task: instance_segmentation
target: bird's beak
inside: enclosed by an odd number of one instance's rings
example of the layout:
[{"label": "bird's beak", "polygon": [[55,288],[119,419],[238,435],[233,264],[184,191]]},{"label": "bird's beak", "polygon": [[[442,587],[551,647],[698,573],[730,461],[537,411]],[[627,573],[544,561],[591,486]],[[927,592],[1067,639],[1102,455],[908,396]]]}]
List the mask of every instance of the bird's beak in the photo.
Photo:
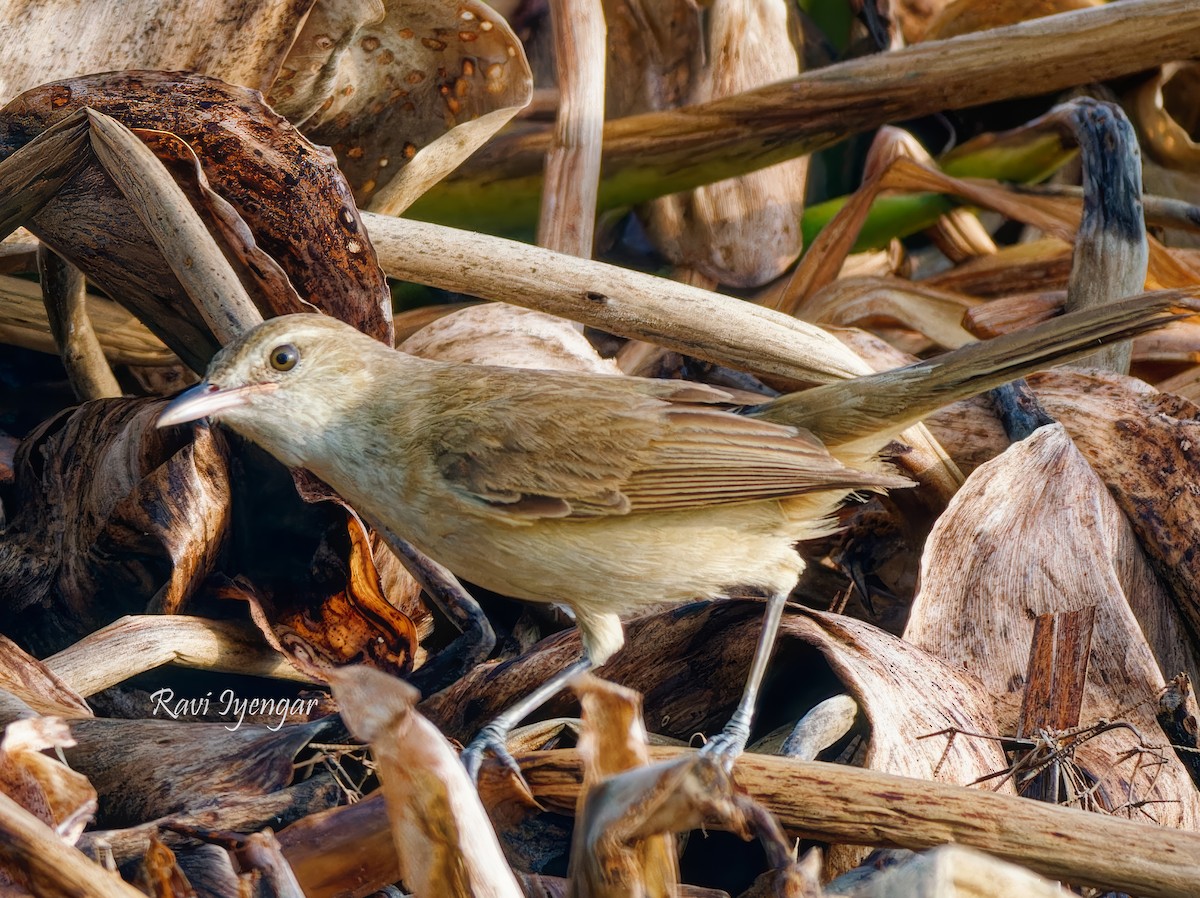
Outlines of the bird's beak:
[{"label": "bird's beak", "polygon": [[279,384],[271,382],[228,388],[222,388],[205,380],[172,400],[161,412],[156,421],[156,427],[173,426],[196,420],[248,404],[254,396],[274,390]]}]

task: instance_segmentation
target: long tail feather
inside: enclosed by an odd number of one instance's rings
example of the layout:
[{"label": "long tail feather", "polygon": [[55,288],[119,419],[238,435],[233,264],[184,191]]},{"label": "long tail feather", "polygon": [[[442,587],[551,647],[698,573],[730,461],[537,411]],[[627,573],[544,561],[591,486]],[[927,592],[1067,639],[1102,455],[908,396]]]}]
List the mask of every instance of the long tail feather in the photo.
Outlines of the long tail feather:
[{"label": "long tail feather", "polygon": [[1070,313],[1020,331],[970,345],[909,366],[821,386],[780,397],[750,412],[753,416],[808,429],[821,439],[838,457],[876,451],[897,434],[944,405],[977,394],[1047,367],[1083,356],[1101,346],[1128,339],[1200,313],[1200,288],[1193,290],[1155,291],[1102,307]]}]

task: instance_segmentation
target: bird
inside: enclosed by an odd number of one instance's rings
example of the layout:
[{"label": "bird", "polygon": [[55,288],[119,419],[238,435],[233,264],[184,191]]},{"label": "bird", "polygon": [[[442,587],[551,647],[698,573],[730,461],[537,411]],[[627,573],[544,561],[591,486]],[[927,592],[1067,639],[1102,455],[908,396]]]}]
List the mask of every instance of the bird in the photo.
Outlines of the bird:
[{"label": "bird", "polygon": [[483,729],[463,755],[473,775],[488,750],[511,764],[503,743],[508,730],[583,670],[601,666],[623,646],[622,616],[648,606],[725,597],[749,589],[767,597],[762,632],[743,694],[729,724],[703,747],[730,765],[745,748],[760,687],[788,596],[805,567],[795,544],[835,530],[833,514],[848,494],[911,487],[878,454],[901,431],[946,404],[1198,311],[1191,294],[1160,292],[1050,321],[904,367],[791,393],[752,406],[717,387],[684,381],[461,364],[412,356],[382,343],[331,316],[304,312],[267,319],[215,354],[201,383],[168,403],[156,420],[161,428],[208,418],[230,428],[290,467],[307,469],[324,481],[388,538],[404,540],[467,581],[508,597],[569,607],[581,634],[583,657]]}]

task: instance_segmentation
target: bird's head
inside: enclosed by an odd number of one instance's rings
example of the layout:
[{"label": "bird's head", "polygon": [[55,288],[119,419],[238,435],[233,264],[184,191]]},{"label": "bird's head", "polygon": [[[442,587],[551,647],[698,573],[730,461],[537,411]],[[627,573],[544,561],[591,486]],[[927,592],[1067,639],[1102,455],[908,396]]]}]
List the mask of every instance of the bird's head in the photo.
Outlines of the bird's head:
[{"label": "bird's head", "polygon": [[201,383],[176,398],[163,409],[156,422],[159,427],[177,425],[207,417],[222,422],[262,446],[286,464],[304,466],[333,422],[360,401],[369,369],[365,355],[386,349],[378,342],[333,317],[317,314],[293,314],[270,319],[245,333],[214,356]]}]

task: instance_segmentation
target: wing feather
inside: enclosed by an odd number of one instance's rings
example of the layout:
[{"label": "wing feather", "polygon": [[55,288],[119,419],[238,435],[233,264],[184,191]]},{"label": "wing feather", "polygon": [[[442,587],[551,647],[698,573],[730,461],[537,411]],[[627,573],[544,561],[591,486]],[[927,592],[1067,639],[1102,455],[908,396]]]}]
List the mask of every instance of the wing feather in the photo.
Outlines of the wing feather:
[{"label": "wing feather", "polygon": [[427,422],[435,465],[449,486],[517,523],[542,518],[583,518],[756,501],[820,490],[898,487],[910,483],[900,477],[851,469],[834,459],[820,442],[806,431],[736,414],[724,407],[730,394],[700,384],[632,378],[540,373],[538,379],[510,369],[489,369],[469,390],[476,402],[447,402],[448,412]]}]

